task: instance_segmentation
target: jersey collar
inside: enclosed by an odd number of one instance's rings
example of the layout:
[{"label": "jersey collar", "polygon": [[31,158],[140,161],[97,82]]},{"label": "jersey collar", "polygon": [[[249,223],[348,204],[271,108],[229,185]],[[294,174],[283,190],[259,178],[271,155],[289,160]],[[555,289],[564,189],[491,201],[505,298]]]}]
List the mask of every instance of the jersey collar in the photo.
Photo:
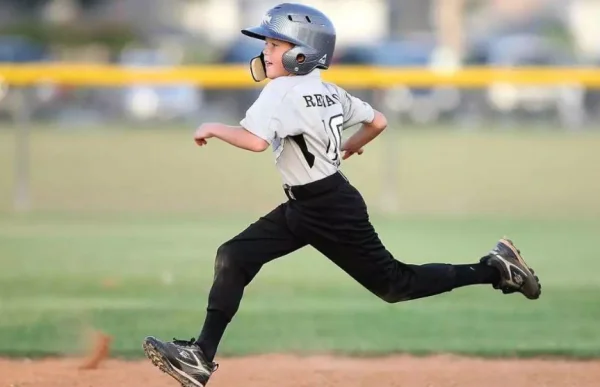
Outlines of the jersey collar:
[{"label": "jersey collar", "polygon": [[311,77],[320,78],[321,76],[321,70],[319,69],[315,69],[310,72],[311,73],[306,74],[307,77]]}]

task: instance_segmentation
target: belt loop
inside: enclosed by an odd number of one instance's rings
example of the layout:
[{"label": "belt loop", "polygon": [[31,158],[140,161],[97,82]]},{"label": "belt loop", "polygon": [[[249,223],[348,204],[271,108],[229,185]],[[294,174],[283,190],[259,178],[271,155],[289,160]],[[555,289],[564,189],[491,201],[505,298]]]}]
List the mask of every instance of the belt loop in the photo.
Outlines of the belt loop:
[{"label": "belt loop", "polygon": [[285,193],[288,198],[288,199],[292,200],[296,200],[296,198],[293,193],[291,188],[288,184],[284,184],[283,188]]}]

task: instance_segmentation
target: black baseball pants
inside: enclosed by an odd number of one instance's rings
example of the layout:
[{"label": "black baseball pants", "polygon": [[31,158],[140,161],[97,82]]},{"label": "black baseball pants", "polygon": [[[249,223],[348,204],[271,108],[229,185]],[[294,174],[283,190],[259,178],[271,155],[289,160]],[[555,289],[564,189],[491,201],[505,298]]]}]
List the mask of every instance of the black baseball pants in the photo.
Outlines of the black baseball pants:
[{"label": "black baseball pants", "polygon": [[[463,271],[458,270],[462,265],[438,264],[413,265],[400,262],[385,248],[370,222],[367,207],[361,195],[340,172],[326,178],[306,185],[292,187],[285,190],[289,200],[258,220],[218,249],[215,264],[214,282],[209,295],[207,319],[198,342],[211,359],[227,324],[238,310],[245,288],[253,279],[264,264],[309,245],[316,249],[372,293],[387,302],[392,303],[430,296],[450,291],[456,287],[478,283],[491,283],[497,275],[492,268],[481,265],[475,271],[472,264]],[[460,272],[471,277],[460,280]]]},{"label": "black baseball pants", "polygon": [[429,296],[453,290],[455,279],[453,266],[447,264],[407,265],[395,259],[382,243],[370,222],[366,205],[360,193],[346,179],[340,172],[316,182],[286,190],[291,199],[258,220],[218,249],[215,265],[215,282],[209,297],[209,308],[219,309],[231,317],[236,313],[241,299],[244,287],[249,284],[265,263],[293,252],[307,245],[311,245],[375,295],[390,303]]}]

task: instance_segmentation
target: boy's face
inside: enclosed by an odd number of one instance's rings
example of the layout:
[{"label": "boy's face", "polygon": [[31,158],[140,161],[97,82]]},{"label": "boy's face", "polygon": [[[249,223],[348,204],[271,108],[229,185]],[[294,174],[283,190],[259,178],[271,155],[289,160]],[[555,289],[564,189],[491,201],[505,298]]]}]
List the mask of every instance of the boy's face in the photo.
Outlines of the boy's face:
[{"label": "boy's face", "polygon": [[283,76],[289,75],[289,72],[285,70],[282,61],[282,57],[284,53],[293,48],[293,44],[286,42],[269,38],[265,38],[265,47],[263,50],[266,70],[266,74],[269,79],[274,79]]}]

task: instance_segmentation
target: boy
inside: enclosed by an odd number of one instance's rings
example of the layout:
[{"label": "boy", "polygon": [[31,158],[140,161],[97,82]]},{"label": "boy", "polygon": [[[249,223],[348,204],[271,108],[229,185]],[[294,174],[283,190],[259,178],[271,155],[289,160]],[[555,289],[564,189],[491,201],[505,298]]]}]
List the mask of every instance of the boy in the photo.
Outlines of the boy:
[{"label": "boy", "polygon": [[[385,301],[392,303],[436,295],[463,286],[478,284],[490,284],[506,293],[520,292],[530,299],[537,299],[541,292],[538,279],[509,240],[503,239],[479,263],[463,265],[438,264],[412,265],[399,262],[383,246],[369,220],[366,204],[360,194],[338,170],[341,160],[363,152],[363,147],[381,133],[387,126],[386,118],[368,104],[352,96],[341,88],[320,80],[320,69],[328,69],[332,59],[336,37],[334,26],[324,14],[308,6],[285,3],[268,10],[260,26],[241,31],[245,35],[265,41],[265,49],[249,63],[254,81],[271,80],[237,127],[215,123],[204,124],[195,131],[195,142],[204,147],[210,138],[217,138],[237,147],[255,152],[261,152],[272,146],[288,200],[254,223],[219,248],[216,255],[214,281],[209,295],[206,319],[198,340],[164,342],[148,336],[143,345],[146,354],[156,366],[180,382],[184,387],[205,386],[217,366],[213,361],[220,341],[228,324],[237,312],[244,290],[265,263],[288,254],[307,245],[314,247],[368,290]],[[342,144],[341,130],[362,123],[361,128]]]}]

